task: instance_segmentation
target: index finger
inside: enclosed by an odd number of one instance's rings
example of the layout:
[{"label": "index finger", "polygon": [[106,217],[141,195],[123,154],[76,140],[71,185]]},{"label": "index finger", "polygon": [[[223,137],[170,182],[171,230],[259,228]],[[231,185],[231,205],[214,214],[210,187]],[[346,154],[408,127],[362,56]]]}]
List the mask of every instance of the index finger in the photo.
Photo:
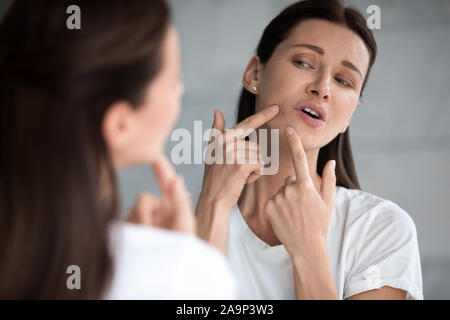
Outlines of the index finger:
[{"label": "index finger", "polygon": [[239,132],[240,130],[244,134],[239,134],[235,137],[241,138],[245,137],[249,131],[253,131],[275,117],[278,113],[279,109],[279,105],[273,105],[247,118],[233,127],[232,129]]},{"label": "index finger", "polygon": [[307,161],[306,156],[301,140],[296,131],[293,128],[289,127],[286,130],[286,135],[292,157],[294,167],[296,174],[296,182],[312,182]]},{"label": "index finger", "polygon": [[153,170],[160,189],[165,194],[176,176],[176,173],[169,160],[162,154],[152,165]]}]

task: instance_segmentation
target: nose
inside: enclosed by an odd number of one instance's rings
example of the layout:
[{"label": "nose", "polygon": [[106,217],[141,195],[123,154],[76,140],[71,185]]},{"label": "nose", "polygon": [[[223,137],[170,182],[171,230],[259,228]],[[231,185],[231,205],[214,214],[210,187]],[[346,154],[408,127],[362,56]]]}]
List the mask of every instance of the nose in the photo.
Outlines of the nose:
[{"label": "nose", "polygon": [[328,78],[324,75],[315,81],[311,83],[306,87],[306,91],[307,93],[316,97],[325,102],[328,102],[330,98],[330,86]]}]

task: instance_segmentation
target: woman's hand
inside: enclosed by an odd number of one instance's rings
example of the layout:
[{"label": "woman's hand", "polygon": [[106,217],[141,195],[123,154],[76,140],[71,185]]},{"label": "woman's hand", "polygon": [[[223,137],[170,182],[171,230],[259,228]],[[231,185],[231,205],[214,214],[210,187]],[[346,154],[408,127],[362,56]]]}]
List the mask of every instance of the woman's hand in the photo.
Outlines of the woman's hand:
[{"label": "woman's hand", "polygon": [[[225,122],[221,112],[216,110],[213,124],[209,150],[213,147],[215,151],[223,150],[221,157],[223,159],[222,163],[205,164],[205,168],[202,189],[197,205],[196,212],[198,232],[199,236],[225,253],[226,247],[228,224],[228,215],[233,205],[237,202],[245,184],[255,182],[260,176],[260,170],[265,166],[259,156],[259,148],[256,142],[243,140],[249,133],[275,117],[279,111],[278,106],[272,106],[245,119],[230,130],[224,130]],[[234,159],[233,163],[227,163],[227,159]],[[235,139],[242,140],[237,144]]]},{"label": "woman's hand", "polygon": [[328,161],[324,168],[320,190],[317,191],[309,172],[306,156],[300,139],[293,128],[287,128],[286,135],[291,153],[296,176],[286,178],[284,186],[266,203],[265,212],[277,237],[285,247],[291,257],[294,267],[295,292],[298,299],[337,299],[337,294],[327,250],[327,238],[329,223],[334,205],[336,181],[334,169],[335,165],[335,160]]},{"label": "woman's hand", "polygon": [[317,191],[310,174],[306,157],[301,141],[294,129],[288,128],[286,131],[286,136],[291,153],[296,176],[291,176],[285,179],[285,184],[266,204],[266,214],[273,227],[275,233],[291,255],[308,257],[312,255],[315,249],[319,246],[326,246],[328,228],[334,204],[336,181],[334,170],[334,160],[330,160],[326,165],[323,172],[320,192]]},{"label": "woman's hand", "polygon": [[162,155],[152,166],[161,191],[162,197],[161,199],[147,193],[143,193],[139,195],[133,208],[132,208],[126,221],[146,225],[192,234],[196,233],[195,219],[193,214],[191,202],[184,185],[183,179],[176,174],[168,159]]},{"label": "woman's hand", "polygon": [[[208,148],[214,146],[214,150],[223,150],[222,155],[222,163],[205,164],[205,169],[201,196],[202,200],[206,198],[212,202],[218,203],[222,206],[230,209],[237,201],[246,183],[250,184],[256,181],[260,176],[260,170],[264,165],[262,161],[259,157],[259,148],[256,142],[243,140],[249,133],[275,117],[278,113],[278,106],[273,106],[249,117],[229,130],[224,131],[225,123],[222,113],[216,109],[214,114],[213,133]],[[242,140],[241,144],[235,142],[235,138]],[[227,159],[234,159],[233,163],[227,163]],[[250,159],[256,160],[254,164],[250,164]],[[242,134],[238,134],[240,130]]]}]

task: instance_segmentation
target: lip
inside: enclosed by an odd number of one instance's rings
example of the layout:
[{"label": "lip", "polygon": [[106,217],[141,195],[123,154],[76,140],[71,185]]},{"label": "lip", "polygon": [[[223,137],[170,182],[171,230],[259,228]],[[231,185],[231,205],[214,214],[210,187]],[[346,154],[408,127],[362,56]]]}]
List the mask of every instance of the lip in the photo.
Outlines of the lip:
[{"label": "lip", "polygon": [[[318,127],[322,126],[327,119],[327,114],[326,109],[321,106],[318,104],[312,101],[306,101],[301,103],[296,107],[294,108],[297,114],[308,124],[314,127]],[[319,114],[320,119],[316,119],[308,115],[302,111],[302,109],[307,107],[313,110]]]}]

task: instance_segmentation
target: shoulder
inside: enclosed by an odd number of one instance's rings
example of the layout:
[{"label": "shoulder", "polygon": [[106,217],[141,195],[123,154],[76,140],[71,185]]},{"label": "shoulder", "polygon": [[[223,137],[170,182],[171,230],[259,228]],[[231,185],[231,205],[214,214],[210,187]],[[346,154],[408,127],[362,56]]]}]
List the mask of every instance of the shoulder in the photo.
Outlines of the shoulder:
[{"label": "shoulder", "polygon": [[[115,266],[114,282],[119,284],[120,290],[116,290],[120,296],[125,292],[131,296],[142,296],[146,298],[166,299],[179,298],[195,299],[200,298],[231,298],[234,280],[228,267],[225,257],[217,250],[195,236],[163,229],[121,222],[116,222],[111,227],[111,249]],[[229,282],[220,292],[216,292],[224,280]]]},{"label": "shoulder", "polygon": [[406,291],[408,299],[423,299],[420,257],[415,224],[409,214],[394,202],[361,190],[347,189],[340,186],[338,201],[336,205],[337,220],[342,222],[344,242],[346,243],[344,252],[346,257],[344,298],[348,297],[361,292],[379,288],[383,286],[388,286]]},{"label": "shoulder", "polygon": [[368,230],[370,229],[375,231],[381,228],[395,229],[399,231],[407,231],[415,233],[416,229],[414,222],[408,213],[396,203],[392,201],[362,190],[352,189],[348,189],[344,187],[339,187],[335,206],[337,211],[336,213],[346,221],[347,226],[358,225]]},{"label": "shoulder", "polygon": [[[195,237],[191,235],[159,228],[141,225],[127,222],[118,221],[111,224],[110,233],[112,243],[122,247],[126,247],[129,249],[139,249],[153,247],[159,248],[158,252],[169,254],[173,254],[177,251],[194,250],[204,250],[211,251],[207,244]],[[176,250],[166,251],[165,248],[177,249]]]}]

